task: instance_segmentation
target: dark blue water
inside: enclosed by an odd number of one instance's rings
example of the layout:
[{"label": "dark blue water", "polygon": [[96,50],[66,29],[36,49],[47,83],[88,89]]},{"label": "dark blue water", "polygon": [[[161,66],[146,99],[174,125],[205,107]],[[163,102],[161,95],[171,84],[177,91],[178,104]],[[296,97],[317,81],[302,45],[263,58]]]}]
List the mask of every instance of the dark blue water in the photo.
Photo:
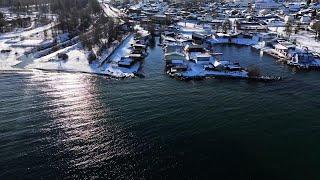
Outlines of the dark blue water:
[{"label": "dark blue water", "polygon": [[161,49],[157,47],[151,51],[143,67],[146,77],[142,79],[110,80],[98,76],[83,74],[36,72],[32,73],[15,73],[1,72],[0,77],[0,179],[121,179],[318,179],[320,175],[320,122],[319,118],[320,108],[320,72],[295,72],[285,66],[276,63],[271,57],[263,56],[249,47],[231,46],[217,46],[216,50],[226,53],[224,59],[238,61],[243,65],[257,64],[266,74],[285,76],[284,81],[271,83],[252,83],[241,80],[214,80],[182,82],[169,78],[165,75]]}]

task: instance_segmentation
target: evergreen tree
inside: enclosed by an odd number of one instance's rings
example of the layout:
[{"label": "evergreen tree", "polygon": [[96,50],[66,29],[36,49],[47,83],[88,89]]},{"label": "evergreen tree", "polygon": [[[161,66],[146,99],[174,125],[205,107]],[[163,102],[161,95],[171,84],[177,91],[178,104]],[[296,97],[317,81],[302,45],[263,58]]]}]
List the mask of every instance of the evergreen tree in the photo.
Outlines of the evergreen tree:
[{"label": "evergreen tree", "polygon": [[320,39],[320,21],[317,22],[312,25],[312,29],[315,30],[316,36],[316,38]]},{"label": "evergreen tree", "polygon": [[290,37],[290,36],[292,32],[292,27],[290,22],[287,22],[285,26],[285,31],[286,35]]}]

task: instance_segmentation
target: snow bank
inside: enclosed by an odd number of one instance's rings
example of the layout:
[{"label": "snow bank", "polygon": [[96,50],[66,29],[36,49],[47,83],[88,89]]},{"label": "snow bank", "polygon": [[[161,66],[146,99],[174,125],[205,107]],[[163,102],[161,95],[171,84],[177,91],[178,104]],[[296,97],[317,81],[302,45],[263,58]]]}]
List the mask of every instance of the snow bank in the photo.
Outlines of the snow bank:
[{"label": "snow bank", "polygon": [[141,63],[139,62],[137,62],[129,68],[121,67],[117,66],[119,65],[117,64],[110,63],[106,65],[106,68],[103,73],[114,77],[124,78],[127,77],[134,77],[136,72],[138,72],[141,65]]}]

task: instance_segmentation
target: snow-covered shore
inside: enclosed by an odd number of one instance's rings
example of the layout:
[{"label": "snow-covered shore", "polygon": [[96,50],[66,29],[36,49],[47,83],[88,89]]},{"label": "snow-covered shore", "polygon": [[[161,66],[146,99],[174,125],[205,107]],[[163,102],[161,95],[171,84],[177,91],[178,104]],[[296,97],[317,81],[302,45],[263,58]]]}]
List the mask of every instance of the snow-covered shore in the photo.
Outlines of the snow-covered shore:
[{"label": "snow-covered shore", "polygon": [[[96,74],[122,78],[127,77],[134,77],[138,71],[140,67],[140,63],[135,64],[129,68],[119,67],[117,63],[123,56],[127,55],[130,51],[129,47],[133,41],[133,35],[129,35],[117,48],[112,48],[115,52],[109,51],[104,54],[104,58],[110,58],[111,62],[107,62],[100,66],[100,62],[94,61],[90,64],[88,60],[89,52],[85,50],[80,43],[65,48],[35,60],[33,62],[26,66],[26,69],[32,69],[51,70],[73,72],[80,72]],[[68,55],[68,60],[61,60],[57,58],[58,53],[63,53]]]},{"label": "snow-covered shore", "polygon": [[[55,24],[49,24],[33,29],[29,29],[26,31],[22,31],[0,34],[0,45],[1,49],[0,58],[0,71],[20,71],[37,69],[51,71],[79,72],[97,74],[118,77],[133,77],[135,73],[137,73],[141,64],[136,62],[131,68],[118,67],[117,63],[121,58],[121,57],[129,54],[130,50],[130,46],[133,41],[134,36],[132,35],[125,37],[124,40],[103,51],[102,55],[91,63],[88,60],[91,52],[87,50],[83,47],[82,43],[75,39],[73,44],[68,41],[59,42],[58,45],[60,45],[58,49],[53,51],[53,48],[46,48],[40,51],[34,51],[35,48],[40,47],[46,47],[54,41],[49,37],[45,37],[45,31],[47,31]],[[101,61],[109,57],[111,61],[101,66]],[[68,58],[65,60],[60,59],[58,54],[66,54]]]},{"label": "snow-covered shore", "polygon": [[248,78],[248,73],[245,71],[220,71],[208,70],[204,70],[203,65],[192,63],[194,62],[189,62],[188,69],[187,71],[181,73],[182,76],[185,77],[189,78],[196,77],[205,77],[214,76],[218,77],[219,76],[228,77],[247,78]]},{"label": "snow-covered shore", "polygon": [[130,77],[134,77],[137,72],[139,71],[141,64],[140,62],[136,62],[135,64],[128,68],[118,66],[118,62],[120,61],[122,56],[123,57],[129,55],[131,50],[130,49],[131,45],[134,41],[134,35],[130,35],[124,39],[120,46],[116,48],[109,58],[111,60],[110,61],[103,64],[100,68],[101,73],[104,74],[115,77],[121,77],[119,78]]},{"label": "snow-covered shore", "polygon": [[37,47],[44,46],[48,45],[48,44],[52,43],[52,39],[50,37],[46,37],[45,31],[49,32],[50,28],[54,27],[56,23],[51,23],[46,25],[38,27],[32,28],[27,28],[16,31],[11,32],[2,34],[0,34],[0,51],[1,49],[0,58],[0,70],[24,70],[17,65],[21,63],[25,60],[29,60],[25,56],[26,53]]}]

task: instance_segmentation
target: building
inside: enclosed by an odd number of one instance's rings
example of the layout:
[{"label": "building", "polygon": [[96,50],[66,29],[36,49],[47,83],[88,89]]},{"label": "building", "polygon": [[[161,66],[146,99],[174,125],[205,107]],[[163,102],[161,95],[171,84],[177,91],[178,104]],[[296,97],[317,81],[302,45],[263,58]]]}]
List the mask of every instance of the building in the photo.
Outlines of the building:
[{"label": "building", "polygon": [[254,6],[255,10],[258,11],[264,9],[271,9],[271,10],[279,8],[279,4],[275,2],[272,0],[256,0]]}]

